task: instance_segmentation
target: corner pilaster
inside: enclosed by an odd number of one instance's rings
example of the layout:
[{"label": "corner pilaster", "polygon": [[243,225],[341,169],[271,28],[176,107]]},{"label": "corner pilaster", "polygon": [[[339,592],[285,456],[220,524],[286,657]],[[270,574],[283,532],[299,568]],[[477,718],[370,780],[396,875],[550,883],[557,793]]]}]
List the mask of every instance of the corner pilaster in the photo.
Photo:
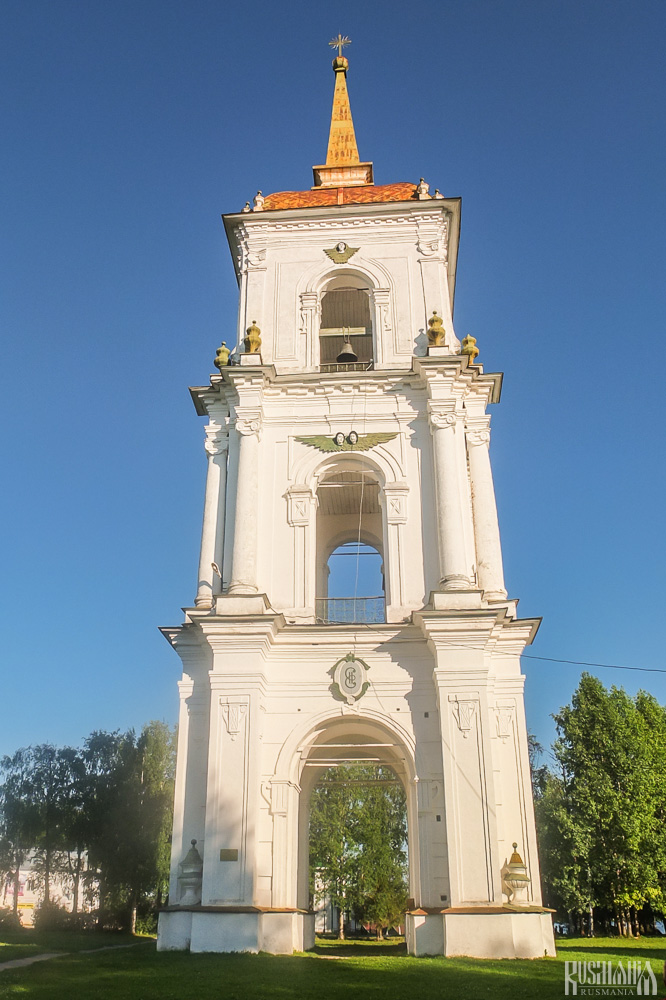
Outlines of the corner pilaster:
[{"label": "corner pilaster", "polygon": [[506,599],[507,594],[504,584],[503,563],[494,487],[489,451],[490,435],[490,415],[472,412],[466,414],[465,425],[472,501],[478,582],[485,599],[492,602]]},{"label": "corner pilaster", "polygon": [[224,552],[224,522],[225,518],[228,441],[228,415],[215,413],[211,415],[211,420],[206,430],[205,449],[207,457],[207,471],[197,593],[195,600],[195,607],[212,608],[214,594],[220,593],[222,588],[221,570]]}]

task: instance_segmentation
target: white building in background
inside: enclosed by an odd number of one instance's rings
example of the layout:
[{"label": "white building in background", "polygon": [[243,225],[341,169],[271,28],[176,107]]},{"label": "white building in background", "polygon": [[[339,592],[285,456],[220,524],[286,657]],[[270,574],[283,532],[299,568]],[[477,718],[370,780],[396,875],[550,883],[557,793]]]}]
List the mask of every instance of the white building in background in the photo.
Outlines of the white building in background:
[{"label": "white building in background", "polygon": [[[219,373],[191,391],[198,414],[207,418],[205,444],[208,466],[198,588],[183,625],[162,630],[183,661],[170,904],[160,917],[158,948],[209,951],[263,950],[285,954],[312,946],[315,926],[308,893],[308,810],[310,793],[322,768],[358,759],[390,765],[404,785],[408,806],[411,911],[405,916],[410,953],[504,957],[555,954],[550,913],[542,907],[519,655],[536,633],[539,620],[521,619],[506,592],[490,461],[488,404],[499,402],[502,377],[478,365],[473,338],[456,337],[452,314],[460,220],[460,199],[444,197],[423,182],[374,185],[372,163],[359,161],[347,93],[347,59],[335,58],[335,96],[326,165],[315,166],[313,189],[258,196],[242,212],[223,217],[240,288],[236,364],[226,365],[228,351],[218,350]],[[327,599],[327,559],[341,544],[359,541],[382,554],[385,587],[381,603],[350,591],[346,604]]]},{"label": "white building in background", "polygon": [[[44,898],[43,880],[35,868],[33,855],[29,853],[19,870],[17,912],[22,925],[28,927],[33,926],[36,913],[43,904]],[[72,879],[56,868],[51,874],[50,885],[50,901],[52,905],[71,913],[74,909],[74,900],[75,896]],[[98,895],[96,882],[91,888],[85,877],[87,870],[84,866],[81,873],[77,906],[77,912],[81,914],[91,912],[98,904]],[[0,908],[13,909],[16,884],[13,873],[6,876],[0,888]]]}]

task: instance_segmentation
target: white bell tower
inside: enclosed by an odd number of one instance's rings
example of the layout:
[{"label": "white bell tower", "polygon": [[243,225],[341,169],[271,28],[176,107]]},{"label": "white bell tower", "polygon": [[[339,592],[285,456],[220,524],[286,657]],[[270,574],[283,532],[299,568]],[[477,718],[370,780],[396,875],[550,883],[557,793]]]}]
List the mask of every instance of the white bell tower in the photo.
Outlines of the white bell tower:
[{"label": "white bell tower", "polygon": [[[315,927],[308,894],[309,796],[322,767],[363,758],[390,766],[406,789],[411,907],[405,919],[410,953],[530,958],[555,953],[550,913],[542,907],[519,655],[535,635],[539,621],[518,619],[515,600],[507,598],[489,452],[489,404],[499,402],[502,375],[482,371],[474,338],[457,339],[452,318],[461,205],[421,182],[374,185],[372,163],[359,161],[347,90],[348,63],[340,48],[334,61],[335,89],[328,153],[309,190],[255,196],[254,206],[223,218],[240,288],[238,335],[233,353],[220,347],[210,384],[191,389],[197,413],[207,418],[205,445],[208,466],[198,585],[182,626],[162,630],[183,661],[170,903],[160,916],[159,949],[292,952],[312,946]],[[384,593],[363,593],[363,576],[351,572],[348,593],[329,593],[329,558],[347,544],[379,555]]]}]

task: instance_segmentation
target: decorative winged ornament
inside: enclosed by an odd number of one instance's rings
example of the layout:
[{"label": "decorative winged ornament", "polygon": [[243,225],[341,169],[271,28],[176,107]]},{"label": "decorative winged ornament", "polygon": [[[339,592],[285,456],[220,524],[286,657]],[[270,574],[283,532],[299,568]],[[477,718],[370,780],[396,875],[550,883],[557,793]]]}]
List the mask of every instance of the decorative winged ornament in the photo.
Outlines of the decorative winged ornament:
[{"label": "decorative winged ornament", "polygon": [[334,438],[323,435],[319,435],[307,437],[296,437],[297,441],[318,449],[323,452],[360,451],[366,451],[377,445],[391,440],[397,437],[397,433],[378,432],[359,436],[353,431],[345,439],[341,433],[336,434]]},{"label": "decorative winged ornament", "polygon": [[359,248],[354,248],[349,246],[343,242],[338,242],[334,248],[324,250],[325,254],[335,263],[345,263],[357,252]]}]

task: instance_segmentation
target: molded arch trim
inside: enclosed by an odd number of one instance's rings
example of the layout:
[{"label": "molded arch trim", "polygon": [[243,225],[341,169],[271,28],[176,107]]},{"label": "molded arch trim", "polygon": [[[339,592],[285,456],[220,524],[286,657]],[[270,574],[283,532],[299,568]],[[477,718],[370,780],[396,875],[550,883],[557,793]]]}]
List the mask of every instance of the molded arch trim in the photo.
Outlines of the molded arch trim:
[{"label": "molded arch trim", "polygon": [[300,788],[300,777],[301,763],[317,737],[327,728],[343,721],[350,722],[369,723],[382,729],[405,753],[404,762],[408,781],[413,784],[419,781],[419,774],[425,774],[419,750],[413,737],[403,728],[383,714],[368,708],[353,714],[344,714],[339,707],[314,716],[292,731],[280,749],[276,763],[275,772],[271,780],[286,781]]},{"label": "molded arch trim", "polygon": [[365,466],[367,470],[378,475],[381,490],[387,483],[404,479],[404,474],[399,462],[386,447],[379,445],[372,449],[372,456],[367,452],[353,452],[335,453],[324,458],[310,447],[303,445],[303,457],[296,461],[292,475],[292,481],[306,485],[315,493],[319,480],[326,474],[333,474],[344,471],[360,471],[359,466]]},{"label": "molded arch trim", "polygon": [[346,275],[363,278],[371,287],[371,291],[384,290],[394,291],[394,283],[389,271],[377,261],[355,261],[353,266],[342,267],[333,265],[327,260],[318,262],[304,274],[297,288],[297,294],[308,293],[320,294],[328,281],[332,278]]}]

